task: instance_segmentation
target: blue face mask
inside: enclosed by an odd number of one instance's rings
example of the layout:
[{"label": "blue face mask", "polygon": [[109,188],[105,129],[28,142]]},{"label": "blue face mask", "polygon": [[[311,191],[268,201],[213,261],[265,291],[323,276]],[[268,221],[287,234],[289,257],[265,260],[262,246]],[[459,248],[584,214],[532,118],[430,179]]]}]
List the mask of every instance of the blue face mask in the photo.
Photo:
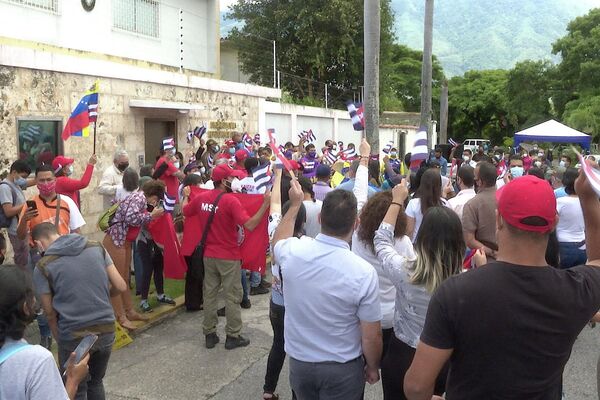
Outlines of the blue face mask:
[{"label": "blue face mask", "polygon": [[515,166],[510,168],[510,172],[513,178],[518,178],[523,176],[524,172],[524,168],[519,166]]},{"label": "blue face mask", "polygon": [[231,156],[235,155],[236,150],[234,149],[236,148],[229,148],[228,150],[230,155],[233,155]]},{"label": "blue face mask", "polygon": [[26,189],[27,187],[27,179],[22,177],[17,177],[19,178],[16,178],[14,183],[22,189]]}]

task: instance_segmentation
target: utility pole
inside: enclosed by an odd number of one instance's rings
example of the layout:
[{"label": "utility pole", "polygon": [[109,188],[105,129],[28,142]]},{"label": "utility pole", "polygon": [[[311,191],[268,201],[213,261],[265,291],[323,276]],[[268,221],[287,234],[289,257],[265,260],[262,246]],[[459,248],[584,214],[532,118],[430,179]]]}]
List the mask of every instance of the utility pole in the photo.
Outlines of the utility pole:
[{"label": "utility pole", "polygon": [[442,85],[440,103],[440,128],[439,143],[443,144],[447,143],[448,115],[448,82],[445,78]]},{"label": "utility pole", "polygon": [[434,0],[425,0],[424,42],[422,69],[421,96],[420,123],[420,127],[426,127],[427,131],[428,145],[431,149],[434,145],[432,142],[432,126],[431,122],[432,118],[432,46],[433,26],[434,4]]},{"label": "utility pole", "polygon": [[363,102],[364,106],[365,132],[366,138],[370,145],[373,154],[378,154],[379,150],[379,72],[380,50],[380,0],[364,0],[364,98]]}]

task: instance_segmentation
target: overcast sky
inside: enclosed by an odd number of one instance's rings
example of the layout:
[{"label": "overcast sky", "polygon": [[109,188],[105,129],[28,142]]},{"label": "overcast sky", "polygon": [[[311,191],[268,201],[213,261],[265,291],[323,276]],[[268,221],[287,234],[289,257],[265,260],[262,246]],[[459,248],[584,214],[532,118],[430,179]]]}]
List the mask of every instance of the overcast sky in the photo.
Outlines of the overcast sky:
[{"label": "overcast sky", "polygon": [[235,3],[236,0],[220,0],[220,5],[221,11],[228,11],[228,6],[234,3]]}]

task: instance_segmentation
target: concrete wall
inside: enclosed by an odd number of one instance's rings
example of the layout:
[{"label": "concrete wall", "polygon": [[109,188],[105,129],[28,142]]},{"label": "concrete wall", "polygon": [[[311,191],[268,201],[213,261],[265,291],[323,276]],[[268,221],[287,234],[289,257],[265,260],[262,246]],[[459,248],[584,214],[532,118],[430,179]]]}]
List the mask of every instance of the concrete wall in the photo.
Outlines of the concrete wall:
[{"label": "concrete wall", "polygon": [[53,45],[62,48],[73,49],[146,61],[179,68],[181,64],[180,37],[180,18],[179,9],[183,9],[183,66],[187,69],[217,74],[219,66],[219,17],[217,0],[177,0],[161,1],[159,7],[159,37],[150,37],[119,29],[113,27],[113,9],[114,5],[112,1],[97,1],[94,10],[88,12],[83,9],[79,0],[60,0],[57,13],[0,1],[0,36],[9,38]]},{"label": "concrete wall", "polygon": [[[219,121],[233,123],[237,130],[258,131],[258,97],[193,88],[186,88],[170,85],[110,78],[104,78],[101,83],[101,89],[96,151],[99,160],[89,188],[82,191],[82,209],[87,222],[84,233],[96,231],[96,220],[102,211],[102,203],[95,191],[103,170],[111,165],[113,152],[119,148],[125,148],[130,154],[130,165],[137,167],[137,156],[145,153],[144,121],[148,118],[176,121],[178,148],[187,155],[194,149],[186,143],[185,135],[188,129],[205,121],[215,126]],[[0,71],[0,160],[7,160],[0,167],[0,172],[18,157],[17,131],[16,124],[17,118],[57,118],[65,122],[71,111],[79,101],[85,89],[93,83],[96,77],[68,73],[34,70],[26,68],[1,66]],[[80,176],[92,151],[92,137],[86,138],[72,137],[64,143],[64,154],[76,159],[74,177]],[[129,106],[130,100],[141,98],[158,101],[185,102],[211,105],[199,110],[192,110],[187,114],[182,114],[176,109],[165,110],[133,108]],[[208,137],[222,133],[209,129]]]},{"label": "concrete wall", "polygon": [[222,45],[220,49],[220,78],[224,80],[245,83],[249,82],[248,76],[241,71],[240,64],[238,56],[238,52],[236,49]]}]

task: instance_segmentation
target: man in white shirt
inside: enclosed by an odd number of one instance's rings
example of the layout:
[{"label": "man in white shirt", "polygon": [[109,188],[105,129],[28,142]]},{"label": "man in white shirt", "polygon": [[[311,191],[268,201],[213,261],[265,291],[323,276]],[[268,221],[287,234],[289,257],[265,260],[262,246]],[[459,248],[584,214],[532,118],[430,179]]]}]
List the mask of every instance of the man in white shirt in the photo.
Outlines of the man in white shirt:
[{"label": "man in white shirt", "polygon": [[98,189],[98,193],[103,196],[103,208],[106,209],[111,206],[111,203],[115,196],[118,187],[122,185],[123,172],[129,167],[129,159],[128,154],[125,150],[121,149],[115,152],[113,159],[113,165],[109,166],[104,172],[100,181]]},{"label": "man in white shirt", "polygon": [[325,197],[320,217],[321,233],[314,239],[305,236],[301,238],[292,237],[296,218],[304,197],[299,183],[293,179],[289,193],[291,204],[273,237],[274,260],[280,265],[285,306],[285,351],[290,357],[290,384],[299,400],[330,399],[359,400],[363,396],[365,380],[373,385],[380,379],[378,370],[382,351],[381,314],[377,273],[371,265],[350,251],[349,243],[357,223],[357,202],[353,193],[343,190],[332,191]]},{"label": "man in white shirt", "polygon": [[453,198],[448,201],[449,207],[456,212],[460,219],[462,218],[463,210],[465,204],[476,195],[474,188],[474,168],[468,165],[462,165],[457,174],[457,184],[460,189],[459,193]]}]

